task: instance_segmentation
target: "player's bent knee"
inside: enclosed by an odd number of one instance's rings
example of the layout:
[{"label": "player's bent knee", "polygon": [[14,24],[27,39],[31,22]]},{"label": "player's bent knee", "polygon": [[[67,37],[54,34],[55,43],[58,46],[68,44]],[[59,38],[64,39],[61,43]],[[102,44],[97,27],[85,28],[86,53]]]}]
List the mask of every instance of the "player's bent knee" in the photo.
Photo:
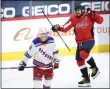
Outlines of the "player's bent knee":
[{"label": "player's bent knee", "polygon": [[90,53],[86,50],[81,50],[80,53],[80,57],[85,60],[86,59],[88,58],[89,54]]},{"label": "player's bent knee", "polygon": [[77,64],[79,67],[85,65],[85,60],[77,60]]}]

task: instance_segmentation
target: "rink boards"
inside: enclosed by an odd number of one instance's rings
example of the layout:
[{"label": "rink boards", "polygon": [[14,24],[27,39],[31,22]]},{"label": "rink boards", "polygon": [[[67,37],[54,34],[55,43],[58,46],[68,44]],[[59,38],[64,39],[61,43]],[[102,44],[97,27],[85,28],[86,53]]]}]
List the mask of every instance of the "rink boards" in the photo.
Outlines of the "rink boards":
[{"label": "rink boards", "polygon": [[[48,22],[47,19],[43,18],[32,17],[32,18],[21,19],[17,19],[2,21],[2,59],[3,61],[15,59],[23,59],[24,53],[27,49],[28,51],[29,45],[30,45],[32,40],[36,37],[37,37],[37,33],[40,26],[45,26],[50,29],[51,28],[51,26]],[[104,21],[101,25],[99,24],[95,24],[95,30],[94,28],[96,42],[95,45],[95,46],[91,52],[94,53],[104,52],[108,52],[109,50],[109,37],[110,33],[109,20],[109,14],[100,14],[104,17]],[[76,46],[75,37],[72,29],[66,33],[64,33],[60,32],[60,34],[63,38],[64,40],[70,48],[71,50],[71,52],[69,52],[67,48],[65,46],[62,41],[58,36],[56,33],[54,33],[50,30],[51,31],[50,35],[54,37],[56,44],[60,52],[59,51],[59,56],[64,56],[73,55],[75,54]],[[52,17],[49,18],[52,23],[54,24],[58,24],[62,25],[69,19],[69,15],[67,16],[52,18]]]}]

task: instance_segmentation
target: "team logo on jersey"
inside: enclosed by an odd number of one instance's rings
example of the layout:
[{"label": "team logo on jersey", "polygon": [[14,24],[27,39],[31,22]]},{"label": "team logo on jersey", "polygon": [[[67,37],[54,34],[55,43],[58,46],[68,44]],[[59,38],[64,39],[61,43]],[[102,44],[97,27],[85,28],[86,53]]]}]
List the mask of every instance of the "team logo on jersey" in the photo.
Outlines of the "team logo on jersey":
[{"label": "team logo on jersey", "polygon": [[47,58],[52,61],[55,60],[53,57],[46,53],[43,49],[39,48],[39,52],[43,54],[41,55],[43,55]]},{"label": "team logo on jersey", "polygon": [[84,21],[80,23],[77,23],[76,28],[84,28],[88,26],[88,25],[87,21]]}]

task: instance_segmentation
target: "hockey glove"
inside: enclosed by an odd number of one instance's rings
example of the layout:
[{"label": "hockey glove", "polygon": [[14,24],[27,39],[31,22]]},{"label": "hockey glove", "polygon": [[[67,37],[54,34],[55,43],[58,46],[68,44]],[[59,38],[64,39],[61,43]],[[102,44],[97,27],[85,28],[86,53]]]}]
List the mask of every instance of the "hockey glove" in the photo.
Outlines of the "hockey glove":
[{"label": "hockey glove", "polygon": [[55,63],[54,65],[54,69],[58,69],[59,67],[59,63]]},{"label": "hockey glove", "polygon": [[60,27],[60,25],[58,24],[54,25],[53,24],[52,28],[51,28],[53,32],[55,32],[59,31]]},{"label": "hockey glove", "polygon": [[23,71],[26,65],[26,63],[22,61],[21,61],[18,68],[19,71]]},{"label": "hockey glove", "polygon": [[95,13],[95,11],[90,8],[87,8],[87,13],[91,15],[92,17]]}]

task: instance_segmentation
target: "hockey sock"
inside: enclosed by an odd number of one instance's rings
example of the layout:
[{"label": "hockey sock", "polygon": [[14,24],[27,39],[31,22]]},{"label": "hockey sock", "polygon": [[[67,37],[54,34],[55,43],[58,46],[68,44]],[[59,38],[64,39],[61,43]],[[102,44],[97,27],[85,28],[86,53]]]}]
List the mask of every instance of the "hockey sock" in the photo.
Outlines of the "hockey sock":
[{"label": "hockey sock", "polygon": [[44,79],[43,89],[50,89],[51,83],[52,80],[48,80]]},{"label": "hockey sock", "polygon": [[87,62],[91,67],[92,68],[97,67],[95,62],[92,56]]},{"label": "hockey sock", "polygon": [[42,82],[41,80],[33,80],[33,87],[34,89],[39,88],[41,88]]},{"label": "hockey sock", "polygon": [[84,78],[85,77],[90,77],[88,75],[88,71],[86,66],[85,68],[81,69],[80,70]]}]

